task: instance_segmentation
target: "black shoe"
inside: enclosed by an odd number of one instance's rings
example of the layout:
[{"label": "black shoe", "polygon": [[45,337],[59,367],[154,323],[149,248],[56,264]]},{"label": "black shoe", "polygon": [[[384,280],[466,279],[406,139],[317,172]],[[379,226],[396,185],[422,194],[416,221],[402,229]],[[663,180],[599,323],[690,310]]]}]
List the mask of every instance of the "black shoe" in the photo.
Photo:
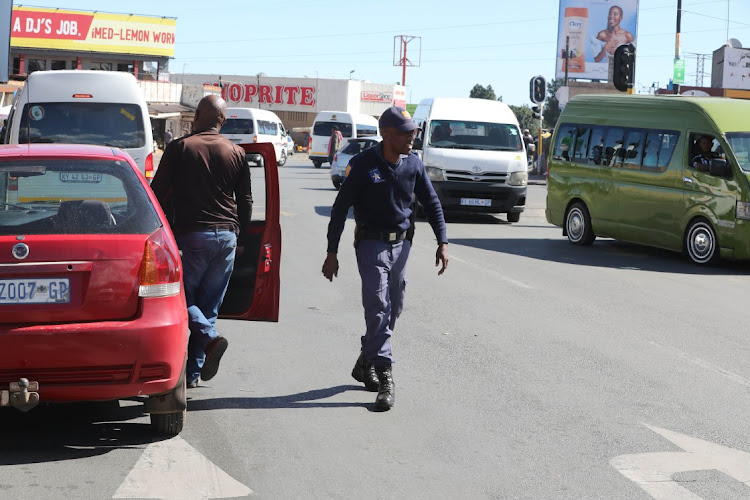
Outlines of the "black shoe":
[{"label": "black shoe", "polygon": [[373,364],[366,360],[362,350],[351,373],[352,377],[356,380],[363,383],[367,389],[372,392],[377,392],[379,389],[379,380],[374,368]]},{"label": "black shoe", "polygon": [[197,380],[189,382],[186,383],[186,387],[189,389],[197,388],[199,384],[199,381]]},{"label": "black shoe", "polygon": [[228,341],[224,337],[218,336],[210,342],[205,351],[206,357],[201,372],[201,379],[207,381],[213,378],[218,371],[220,360],[228,346]]},{"label": "black shoe", "polygon": [[392,374],[392,368],[390,365],[382,368],[376,368],[376,372],[379,380],[379,388],[375,403],[375,407],[377,410],[386,411],[393,407],[395,402],[395,385]]}]

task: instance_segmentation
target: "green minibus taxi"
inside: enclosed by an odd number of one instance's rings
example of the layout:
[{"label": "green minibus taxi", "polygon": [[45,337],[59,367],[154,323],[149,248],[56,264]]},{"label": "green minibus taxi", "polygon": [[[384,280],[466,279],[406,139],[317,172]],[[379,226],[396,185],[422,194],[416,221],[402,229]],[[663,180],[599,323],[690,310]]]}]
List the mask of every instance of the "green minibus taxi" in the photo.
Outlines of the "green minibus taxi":
[{"label": "green minibus taxi", "polygon": [[749,259],[750,253],[750,101],[725,98],[673,96],[603,95],[580,95],[570,100],[561,113],[553,135],[548,166],[547,221],[563,228],[563,234],[575,245],[591,245],[597,236],[616,239],[686,253],[696,264],[711,264],[721,259]]}]

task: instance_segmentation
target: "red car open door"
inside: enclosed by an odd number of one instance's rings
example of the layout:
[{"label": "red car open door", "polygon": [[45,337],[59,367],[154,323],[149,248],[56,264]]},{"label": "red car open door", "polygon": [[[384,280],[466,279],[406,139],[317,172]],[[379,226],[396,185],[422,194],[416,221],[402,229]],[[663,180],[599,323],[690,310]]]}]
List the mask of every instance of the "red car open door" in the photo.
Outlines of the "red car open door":
[{"label": "red car open door", "polygon": [[263,158],[263,162],[250,162],[251,166],[258,163],[261,168],[252,168],[251,172],[254,203],[251,227],[247,234],[243,233],[238,241],[238,248],[244,246],[244,251],[236,256],[234,269],[224,301],[220,310],[220,318],[265,321],[278,321],[280,286],[280,261],[281,249],[280,206],[277,164],[273,145],[269,143],[240,144],[245,150],[250,158],[255,154],[260,154]]}]

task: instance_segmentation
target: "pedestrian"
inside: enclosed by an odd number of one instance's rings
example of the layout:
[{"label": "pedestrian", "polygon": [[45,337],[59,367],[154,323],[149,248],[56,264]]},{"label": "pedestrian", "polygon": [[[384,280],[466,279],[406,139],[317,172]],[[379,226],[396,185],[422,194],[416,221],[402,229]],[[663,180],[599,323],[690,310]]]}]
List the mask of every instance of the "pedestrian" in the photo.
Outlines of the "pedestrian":
[{"label": "pedestrian", "polygon": [[340,147],[343,141],[343,137],[337,126],[334,125],[332,128],[332,133],[329,139],[328,150],[329,163],[333,166],[333,160],[334,156]]},{"label": "pedestrian", "polygon": [[170,129],[168,128],[167,128],[164,133],[163,139],[164,141],[164,146],[165,150],[166,148],[171,142],[173,138],[173,136]]},{"label": "pedestrian", "polygon": [[378,120],[383,142],[353,157],[349,162],[350,170],[333,204],[327,235],[328,240],[327,255],[322,268],[323,275],[330,281],[338,275],[339,265],[337,257],[339,243],[350,206],[354,206],[355,222],[355,249],[362,286],[362,301],[365,314],[366,332],[361,338],[361,350],[351,375],[372,391],[378,391],[374,407],[379,410],[389,410],[395,403],[395,385],[393,379],[391,338],[396,321],[402,311],[406,284],[405,272],[413,234],[412,216],[414,195],[423,206],[438,243],[435,265],[443,264],[437,274],[442,276],[449,262],[445,221],[441,205],[422,162],[412,149],[417,126],[404,108],[394,106],[387,109]]},{"label": "pedestrian", "polygon": [[215,325],[234,265],[235,252],[242,253],[243,247],[237,248],[238,234],[250,228],[252,205],[250,170],[243,149],[218,133],[226,117],[226,102],[215,94],[202,98],[196,110],[192,133],[171,142],[165,150],[151,186],[163,208],[170,199],[174,207],[173,230],[182,255],[183,277],[188,313],[190,336],[186,374],[188,387],[197,387],[199,378],[206,381],[214,377],[218,370],[220,360],[228,346],[228,341],[217,333]]}]

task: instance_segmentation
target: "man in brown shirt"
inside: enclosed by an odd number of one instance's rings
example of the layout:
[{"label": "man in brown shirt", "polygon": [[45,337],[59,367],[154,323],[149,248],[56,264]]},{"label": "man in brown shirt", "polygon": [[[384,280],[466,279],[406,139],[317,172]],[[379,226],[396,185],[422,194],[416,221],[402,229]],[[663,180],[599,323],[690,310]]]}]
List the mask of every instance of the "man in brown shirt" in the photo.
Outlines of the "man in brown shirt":
[{"label": "man in brown shirt", "polygon": [[208,381],[218,372],[219,361],[228,347],[228,341],[217,333],[215,324],[233,269],[238,234],[250,226],[252,206],[250,171],[243,149],[219,134],[226,117],[226,102],[218,96],[212,95],[201,99],[195,114],[193,133],[172,141],[166,148],[151,186],[163,208],[167,211],[167,202],[171,202],[173,209],[172,228],[182,255],[183,278],[189,317],[190,339],[188,348],[187,375],[187,387],[197,387],[199,378]]}]

